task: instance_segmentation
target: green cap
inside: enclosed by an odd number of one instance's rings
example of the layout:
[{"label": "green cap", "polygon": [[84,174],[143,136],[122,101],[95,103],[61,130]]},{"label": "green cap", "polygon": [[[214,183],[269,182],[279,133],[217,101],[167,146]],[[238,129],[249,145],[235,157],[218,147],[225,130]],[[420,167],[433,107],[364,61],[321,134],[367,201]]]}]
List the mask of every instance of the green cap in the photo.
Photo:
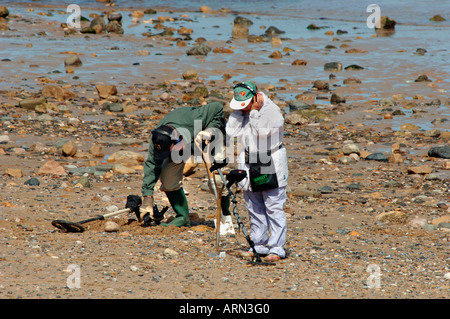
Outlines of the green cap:
[{"label": "green cap", "polygon": [[231,102],[230,101],[230,106],[232,109],[239,110],[244,109],[250,102],[253,96],[257,95],[255,83],[250,82],[242,82],[237,84],[234,88],[234,96]]}]

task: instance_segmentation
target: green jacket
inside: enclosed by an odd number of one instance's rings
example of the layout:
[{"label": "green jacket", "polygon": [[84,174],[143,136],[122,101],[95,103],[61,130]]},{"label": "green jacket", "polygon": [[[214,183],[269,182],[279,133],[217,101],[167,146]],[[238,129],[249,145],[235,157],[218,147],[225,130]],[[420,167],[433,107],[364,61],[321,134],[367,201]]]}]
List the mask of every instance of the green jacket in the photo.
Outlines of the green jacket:
[{"label": "green jacket", "polygon": [[[193,155],[194,145],[194,139],[199,132],[208,128],[221,128],[225,122],[223,116],[223,107],[221,103],[217,102],[212,102],[212,103],[199,107],[182,107],[175,109],[166,115],[158,124],[155,128],[164,125],[170,125],[174,127],[182,134],[186,149],[190,148]],[[150,140],[147,159],[144,163],[144,175],[142,187],[142,192],[143,196],[152,196],[154,192],[154,187],[160,177],[161,169],[163,161],[158,161],[154,159],[153,152],[153,144],[150,137]]]}]

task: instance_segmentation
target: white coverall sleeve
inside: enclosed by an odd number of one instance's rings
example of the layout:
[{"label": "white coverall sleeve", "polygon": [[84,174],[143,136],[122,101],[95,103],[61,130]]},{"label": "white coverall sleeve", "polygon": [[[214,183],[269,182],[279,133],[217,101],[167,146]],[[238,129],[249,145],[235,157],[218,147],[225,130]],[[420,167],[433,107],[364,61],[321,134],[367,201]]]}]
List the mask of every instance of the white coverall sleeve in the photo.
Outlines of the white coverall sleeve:
[{"label": "white coverall sleeve", "polygon": [[256,136],[262,137],[266,137],[272,135],[278,134],[283,127],[284,123],[284,119],[280,111],[272,107],[262,107],[259,111],[253,110],[250,112],[249,121],[252,131]]},{"label": "white coverall sleeve", "polygon": [[240,137],[243,135],[244,127],[243,129],[244,119],[244,113],[241,111],[234,111],[229,117],[226,127],[226,134],[231,137]]}]

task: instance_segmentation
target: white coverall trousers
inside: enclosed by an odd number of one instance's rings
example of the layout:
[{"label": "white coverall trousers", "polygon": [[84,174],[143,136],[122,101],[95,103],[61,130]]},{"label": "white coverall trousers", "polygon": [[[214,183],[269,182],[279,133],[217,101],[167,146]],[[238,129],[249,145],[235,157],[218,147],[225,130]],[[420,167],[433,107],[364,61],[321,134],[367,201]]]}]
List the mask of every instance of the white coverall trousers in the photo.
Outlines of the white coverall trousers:
[{"label": "white coverall trousers", "polygon": [[283,208],[286,198],[286,186],[259,192],[243,191],[244,196],[251,221],[251,236],[254,243],[256,252],[263,255],[271,253],[278,254],[281,258],[285,258],[285,253],[284,246],[286,242],[286,235],[287,231],[286,224],[286,216]]}]

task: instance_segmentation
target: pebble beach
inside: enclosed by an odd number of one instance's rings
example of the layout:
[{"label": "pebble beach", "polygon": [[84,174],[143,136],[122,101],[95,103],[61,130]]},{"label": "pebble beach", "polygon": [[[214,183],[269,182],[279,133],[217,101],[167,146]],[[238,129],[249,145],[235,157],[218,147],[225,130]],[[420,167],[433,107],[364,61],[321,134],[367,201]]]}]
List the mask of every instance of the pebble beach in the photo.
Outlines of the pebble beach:
[{"label": "pebble beach", "polygon": [[[57,1],[1,2],[0,9],[0,282],[0,299],[319,299],[448,299],[450,292],[450,68],[448,64],[450,20],[448,3],[412,1],[408,7],[399,1],[379,1],[383,25],[376,29],[367,27],[368,3],[332,1],[327,6],[320,1],[308,7],[302,1],[261,2],[176,1],[168,6],[151,1],[79,1],[80,25],[74,27],[69,20],[68,4]],[[189,203],[192,227],[143,227],[128,214],[87,224],[83,233],[62,233],[50,224],[55,219],[78,221],[124,208],[128,194],[139,195],[150,132],[162,117],[173,109],[219,101],[229,116],[233,83],[251,80],[279,106],[285,118],[284,143],[288,153],[289,174],[288,197],[285,208],[288,219],[287,257],[272,265],[254,265],[239,254],[249,246],[236,223],[235,234],[222,236],[217,253],[214,224],[216,205],[213,195],[208,192],[206,170],[201,162],[187,165],[183,182]],[[248,230],[249,221],[241,191],[237,190],[239,216]],[[163,192],[155,192],[155,202],[161,207],[169,204]],[[80,270],[77,283],[71,282],[74,267]],[[170,208],[165,219],[174,218]]]}]

